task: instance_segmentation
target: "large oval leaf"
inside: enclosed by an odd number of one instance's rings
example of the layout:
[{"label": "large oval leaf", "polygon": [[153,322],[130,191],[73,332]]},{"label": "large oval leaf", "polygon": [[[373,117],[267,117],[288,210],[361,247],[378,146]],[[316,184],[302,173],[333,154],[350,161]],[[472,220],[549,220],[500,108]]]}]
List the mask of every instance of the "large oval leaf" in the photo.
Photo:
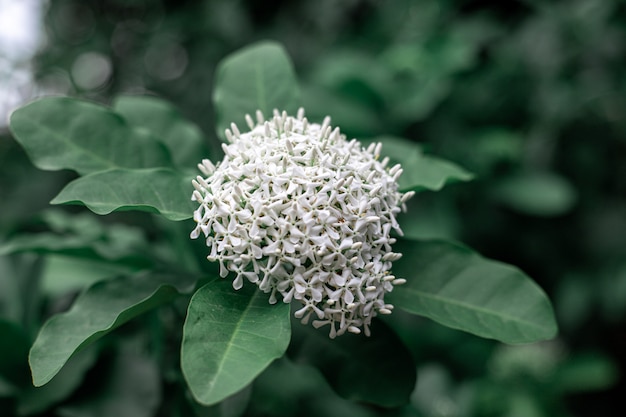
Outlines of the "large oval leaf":
[{"label": "large oval leaf", "polygon": [[141,168],[171,166],[171,160],[165,146],[144,132],[134,129],[121,117],[105,106],[85,101],[62,97],[48,97],[33,102],[13,112],[10,119],[10,127],[16,139],[24,148],[35,166],[45,170],[72,169],[82,175],[93,172],[116,168]]},{"label": "large oval leaf", "polygon": [[290,309],[288,304],[281,303],[274,305],[268,304],[268,295],[261,292],[252,285],[247,285],[237,291],[233,290],[231,281],[220,280],[205,285],[195,293],[189,305],[187,317],[184,326],[181,354],[181,367],[186,380],[196,400],[205,405],[214,404],[245,387],[275,359],[281,357],[289,344],[290,336]]},{"label": "large oval leaf", "polygon": [[133,318],[149,310],[172,300],[182,292],[189,292],[193,289],[194,281],[184,276],[160,275],[145,274],[101,281],[93,285],[77,299],[69,311],[55,316],[46,322],[40,331],[30,351],[29,359],[34,386],[44,385],[54,377],[73,354]]},{"label": "large oval leaf", "polygon": [[128,123],[137,128],[145,129],[167,147],[175,164],[180,168],[194,169],[202,156],[208,154],[204,137],[200,129],[194,124],[184,118],[177,109],[166,101],[154,97],[125,95],[116,97],[113,103],[113,110],[125,118]]},{"label": "large oval leaf", "polygon": [[318,368],[335,391],[343,397],[355,401],[372,403],[386,407],[394,407],[407,404],[416,382],[416,368],[410,353],[395,333],[383,321],[375,321],[372,327],[372,336],[348,334],[331,340],[323,329],[316,330],[309,326],[304,326],[299,323],[294,323],[294,337],[288,353],[296,362],[309,364]]},{"label": "large oval leaf", "polygon": [[509,265],[484,258],[464,246],[442,241],[411,241],[403,240],[393,249],[403,253],[403,257],[394,264],[394,274],[407,279],[407,284],[397,287],[387,297],[389,301],[408,312],[425,316],[449,327],[466,331],[483,337],[496,339],[508,343],[528,343],[555,337],[557,329],[551,304],[545,293],[534,282],[518,269]]},{"label": "large oval leaf", "polygon": [[261,110],[266,117],[270,117],[274,108],[294,114],[300,104],[300,95],[298,85],[292,63],[283,47],[274,42],[261,42],[240,50],[225,58],[219,65],[217,69],[213,99],[216,111],[217,127],[217,134],[224,140],[224,131],[233,122],[243,126],[245,114],[254,115],[256,109]]},{"label": "large oval leaf", "polygon": [[177,221],[191,218],[195,208],[191,200],[191,196],[193,189],[190,178],[177,171],[166,168],[154,169],[115,169],[93,173],[79,178],[69,183],[50,203],[55,204],[83,204],[95,213],[103,215],[118,210],[138,210],[158,213],[171,220]]}]

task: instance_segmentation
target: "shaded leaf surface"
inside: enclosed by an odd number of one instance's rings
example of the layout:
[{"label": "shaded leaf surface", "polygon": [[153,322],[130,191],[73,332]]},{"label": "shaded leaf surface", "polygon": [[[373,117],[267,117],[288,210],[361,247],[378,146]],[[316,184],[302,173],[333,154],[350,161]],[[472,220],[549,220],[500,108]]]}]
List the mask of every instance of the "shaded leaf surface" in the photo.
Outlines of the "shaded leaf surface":
[{"label": "shaded leaf surface", "polygon": [[144,168],[166,166],[171,166],[171,160],[165,146],[144,132],[134,129],[121,117],[106,107],[90,102],[61,97],[48,97],[33,102],[15,111],[10,117],[10,127],[16,139],[24,148],[35,166],[45,170],[72,169],[82,175],[93,172],[116,168]]},{"label": "shaded leaf surface", "polygon": [[247,416],[246,410],[248,409],[252,392],[252,384],[251,384],[234,394],[215,404],[209,406],[200,404],[191,398],[189,398],[189,405],[191,409],[185,414],[181,415],[191,415],[211,417],[240,417]]},{"label": "shaded leaf surface", "polygon": [[318,370],[311,366],[304,364],[297,364],[284,356],[274,362],[255,380],[253,385],[251,407],[253,415],[289,416],[302,415],[309,409],[307,402],[329,397],[334,394]]},{"label": "shaded leaf surface", "polygon": [[37,387],[31,386],[27,389],[21,392],[18,399],[18,412],[22,415],[30,415],[42,412],[67,398],[78,389],[85,379],[85,375],[97,361],[99,352],[99,347],[96,343],[84,349],[72,356],[54,378],[44,386]]},{"label": "shaded leaf surface", "polygon": [[324,329],[315,329],[297,322],[293,324],[294,338],[288,354],[296,362],[309,364],[318,368],[335,391],[341,396],[350,400],[371,403],[386,407],[393,407],[407,404],[416,381],[416,368],[410,353],[394,332],[383,322],[376,320],[372,327],[372,335],[368,337],[347,333],[335,339],[330,339]]},{"label": "shaded leaf surface", "polygon": [[129,275],[137,272],[141,269],[130,267],[119,262],[113,262],[87,258],[54,254],[48,254],[44,259],[41,274],[41,289],[44,294],[51,297],[58,296],[62,296],[73,291],[81,291],[101,280],[108,279],[123,275]]},{"label": "shaded leaf surface", "polygon": [[147,256],[139,256],[136,252],[146,249],[137,245],[125,244],[118,244],[100,238],[96,239],[87,236],[73,235],[65,235],[45,232],[41,233],[29,233],[21,234],[0,245],[0,255],[24,252],[33,252],[45,254],[58,254],[88,258],[110,260],[129,264],[146,266],[149,262]]},{"label": "shaded leaf surface", "polygon": [[104,417],[108,416],[123,417],[151,417],[155,414],[161,398],[160,376],[159,371],[153,360],[134,352],[126,352],[122,351],[116,356],[103,376],[96,390],[88,395],[66,404],[59,408],[58,414],[63,417]]},{"label": "shaded leaf surface", "polygon": [[297,81],[293,66],[288,55],[280,44],[272,42],[260,42],[236,52],[224,59],[217,68],[216,81],[213,97],[217,115],[217,134],[224,140],[224,130],[234,122],[241,128],[245,125],[244,117],[246,113],[254,117],[256,110],[261,110],[266,118],[271,116],[273,109],[284,110],[293,115],[300,104],[300,95]]},{"label": "shaded leaf surface", "polygon": [[296,363],[283,357],[274,362],[255,380],[250,407],[248,413],[252,415],[280,417],[294,416],[303,417],[313,416],[338,417],[372,417],[381,415],[369,404],[346,401],[332,390],[318,369],[310,365],[302,363]]},{"label": "shaded leaf surface", "polygon": [[13,322],[18,322],[23,319],[22,314],[23,309],[21,295],[18,278],[20,277],[17,272],[13,263],[9,257],[0,256],[0,316],[5,320]]},{"label": "shaded leaf surface", "polygon": [[399,179],[399,189],[404,192],[411,190],[419,191],[424,190],[438,191],[447,184],[462,181],[470,181],[474,176],[470,172],[450,161],[432,156],[425,155],[418,144],[402,138],[385,136],[374,139],[383,144],[381,154],[390,158],[390,166],[400,162],[403,172]]},{"label": "shaded leaf surface", "polygon": [[100,260],[116,260],[116,266],[123,264],[135,266],[147,266],[151,265],[153,247],[148,241],[143,231],[138,227],[118,223],[105,225],[100,221],[100,217],[88,212],[74,214],[70,214],[56,208],[47,210],[41,214],[40,220],[49,231],[36,233],[18,233],[0,244],[0,255],[24,252],[34,252],[44,254],[55,254]]},{"label": "shaded leaf surface", "polygon": [[553,376],[553,385],[556,389],[571,393],[595,390],[601,390],[609,388],[618,381],[619,377],[618,367],[610,358],[598,353],[585,353],[574,356],[570,356],[565,364],[558,368]]},{"label": "shaded leaf surface", "polygon": [[15,324],[6,320],[0,319],[0,376],[6,379],[16,385],[26,385],[28,382],[28,364],[27,360],[30,341],[26,333],[22,328]]},{"label": "shaded leaf surface", "polygon": [[0,244],[0,255],[4,255],[23,252],[54,253],[87,254],[95,254],[86,246],[91,242],[83,236],[64,236],[46,232],[34,234],[28,233],[18,235],[6,242]]},{"label": "shaded leaf surface", "polygon": [[158,213],[171,220],[177,221],[191,218],[195,208],[191,201],[192,187],[190,178],[174,170],[165,168],[139,170],[117,169],[93,173],[79,178],[69,183],[50,203],[55,204],[83,204],[95,213],[103,215],[118,210],[138,210]]},{"label": "shaded leaf surface", "polygon": [[577,192],[568,180],[554,173],[540,172],[528,172],[514,175],[499,182],[494,188],[495,197],[501,202],[511,208],[522,213],[537,216],[555,216],[564,214],[572,208],[577,200]]},{"label": "shaded leaf surface", "polygon": [[447,326],[508,343],[527,343],[553,338],[558,330],[550,302],[545,293],[528,277],[515,267],[484,258],[464,246],[445,241],[414,241],[402,240],[393,249],[403,253],[403,257],[394,264],[394,274],[407,279],[407,284],[397,287],[387,297],[391,303],[412,313],[425,316]]},{"label": "shaded leaf surface", "polygon": [[44,324],[31,349],[29,359],[35,387],[44,385],[54,377],[73,354],[133,318],[149,310],[172,300],[183,292],[190,292],[194,283],[186,277],[166,275],[158,276],[146,274],[102,281],[95,284],[79,297],[68,312],[54,316]]},{"label": "shaded leaf surface", "polygon": [[205,139],[199,128],[194,124],[183,118],[176,108],[166,101],[154,97],[125,95],[117,97],[113,104],[114,111],[124,117],[128,123],[134,127],[145,129],[166,146],[174,162],[178,167],[193,169],[203,156],[208,154],[205,144]]},{"label": "shaded leaf surface", "polygon": [[282,356],[289,344],[290,336],[289,305],[281,303],[274,305],[268,304],[268,295],[261,292],[253,285],[245,285],[241,290],[235,291],[230,280],[219,280],[201,287],[192,297],[184,327],[181,355],[181,367],[186,380],[195,398],[201,403],[208,405],[216,403],[245,387],[275,359]]}]

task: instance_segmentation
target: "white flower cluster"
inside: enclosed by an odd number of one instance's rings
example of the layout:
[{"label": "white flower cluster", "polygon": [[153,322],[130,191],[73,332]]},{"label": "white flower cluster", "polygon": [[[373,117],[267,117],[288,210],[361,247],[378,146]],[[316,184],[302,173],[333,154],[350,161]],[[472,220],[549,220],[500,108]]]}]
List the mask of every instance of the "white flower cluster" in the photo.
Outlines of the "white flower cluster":
[{"label": "white flower cluster", "polygon": [[303,306],[294,313],[305,325],[313,315],[315,328],[329,324],[331,339],[346,332],[360,333],[362,327],[367,336],[372,318],[378,314],[390,314],[393,306],[384,302],[384,294],[406,281],[390,274],[391,264],[402,256],[392,251],[392,230],[402,235],[396,216],[413,192],[401,194],[396,181],[403,171],[398,164],[388,169],[388,157],[379,162],[381,144],[373,144],[365,150],[356,139],[347,141],[337,128],[331,129],[329,116],[321,124],[308,123],[301,108],[296,118],[276,112],[269,122],[257,111],[256,123],[246,115],[250,131],[242,134],[234,123],[226,133],[229,144],[223,144],[224,160],[216,166],[206,159],[198,167],[207,177],[198,176],[193,182],[195,189],[192,199],[200,204],[194,215],[197,225],[191,234],[192,239],[204,235],[210,252],[207,258],[220,263],[220,276],[225,277],[232,271],[235,275],[233,286],[237,290],[248,280],[270,295],[269,303],[275,303],[279,294],[285,304],[297,299]]}]

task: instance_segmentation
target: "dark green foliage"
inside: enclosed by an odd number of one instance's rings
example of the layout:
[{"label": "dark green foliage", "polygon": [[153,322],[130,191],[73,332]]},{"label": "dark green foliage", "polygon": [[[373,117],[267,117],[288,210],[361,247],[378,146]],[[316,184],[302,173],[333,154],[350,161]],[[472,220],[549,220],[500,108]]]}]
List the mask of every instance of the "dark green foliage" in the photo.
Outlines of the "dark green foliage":
[{"label": "dark green foliage", "polygon": [[[12,134],[0,132],[0,415],[119,416],[478,416],[621,416],[626,322],[626,128],[624,92],[625,12],[619,1],[592,0],[487,2],[467,1],[285,1],[263,2],[222,0],[186,1],[51,0],[44,16],[48,42],[35,59],[37,80],[54,91],[81,99],[49,98],[34,102],[11,115]],[[286,307],[263,304],[250,293],[229,293],[229,281],[214,281],[216,266],[204,261],[205,247],[186,238],[193,227],[190,180],[200,159],[220,160],[220,135],[232,120],[244,127],[243,112],[280,107],[292,111],[302,103],[310,120],[319,121],[328,113],[349,137],[383,142],[383,154],[403,164],[402,188],[419,191],[400,220],[407,239],[395,274],[410,281],[390,296],[397,309],[373,326],[372,338],[350,335],[330,341],[324,332],[293,322],[291,340],[285,328]],[[234,366],[217,372],[208,364],[216,358],[242,364],[224,345],[206,359],[180,360],[181,345],[200,359],[212,337],[208,323],[186,321],[186,336],[181,333],[188,309],[199,317],[231,295],[241,297],[232,316],[254,300],[269,318],[258,326],[282,329],[269,349],[259,345],[260,360],[242,370]],[[45,382],[36,359],[53,360],[40,346],[44,336],[63,345],[54,366],[58,374],[42,387],[32,387],[27,361],[29,346],[37,385]],[[100,325],[72,311],[93,293],[119,283],[122,296],[88,303],[87,309],[106,311],[110,320]],[[513,347],[438,325],[416,313],[453,328],[512,343],[551,338],[556,328],[543,288],[554,304],[559,333],[555,340]],[[65,314],[79,316],[80,321],[55,332],[46,331]],[[240,347],[240,335],[235,321],[220,333]],[[205,389],[202,373],[215,374],[224,391]],[[99,217],[80,207],[62,206],[44,212],[52,198],[57,203],[78,203],[105,217]],[[506,298],[489,298],[489,293],[510,280]],[[64,332],[83,334],[81,341],[68,350]],[[520,326],[503,319],[509,312],[526,317]],[[227,54],[266,38],[261,48],[243,49],[223,61]],[[99,80],[102,59],[111,63],[111,71]],[[269,85],[272,96],[262,99],[257,88]],[[482,255],[445,241],[460,240]],[[233,63],[243,59],[251,65],[233,70]],[[256,67],[262,83],[249,77]]]}]

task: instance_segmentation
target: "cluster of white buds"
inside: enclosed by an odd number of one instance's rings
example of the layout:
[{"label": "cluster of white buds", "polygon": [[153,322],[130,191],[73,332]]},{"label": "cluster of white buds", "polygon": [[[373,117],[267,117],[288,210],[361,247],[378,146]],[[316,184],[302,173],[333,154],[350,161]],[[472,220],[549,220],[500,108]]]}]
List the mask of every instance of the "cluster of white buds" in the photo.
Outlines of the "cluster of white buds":
[{"label": "cluster of white buds", "polygon": [[366,149],[355,139],[348,141],[338,128],[331,129],[329,116],[320,124],[308,123],[301,108],[295,118],[276,111],[268,122],[258,110],[255,121],[247,114],[246,119],[251,131],[242,134],[234,123],[226,132],[228,143],[223,143],[224,159],[215,166],[207,159],[197,166],[206,177],[199,176],[192,182],[195,188],[192,199],[200,204],[193,216],[197,225],[190,235],[193,239],[203,234],[210,249],[208,260],[219,262],[221,277],[234,273],[233,287],[239,290],[247,279],[269,294],[269,303],[276,303],[279,296],[285,304],[296,300],[302,305],[294,314],[306,324],[313,315],[313,326],[317,328],[329,324],[331,338],[348,332],[369,334],[371,319],[378,314],[390,314],[393,306],[384,302],[384,294],[406,281],[391,274],[391,263],[402,256],[392,251],[392,230],[403,235],[395,217],[414,193],[399,193],[397,181],[403,170],[399,165],[388,167],[388,158],[380,159],[381,144],[372,144]]}]

